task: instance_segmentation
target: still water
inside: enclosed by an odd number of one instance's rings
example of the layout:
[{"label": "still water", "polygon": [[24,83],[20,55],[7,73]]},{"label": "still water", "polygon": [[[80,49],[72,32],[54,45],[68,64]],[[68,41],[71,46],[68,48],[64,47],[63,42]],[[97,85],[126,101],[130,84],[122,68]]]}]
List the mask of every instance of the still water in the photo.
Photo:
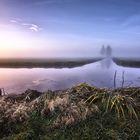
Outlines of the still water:
[{"label": "still water", "polygon": [[21,69],[14,68],[16,69],[2,68],[0,70],[0,87],[5,89],[5,90],[8,94],[13,93],[20,93],[26,90],[27,89],[35,89],[41,91],[45,91],[49,89],[53,90],[57,90],[64,89],[71,87],[77,84],[85,82],[91,85],[93,85],[99,87],[104,87],[113,88],[114,86],[114,74],[116,70],[117,72],[116,83],[117,87],[120,87],[122,83],[122,74],[124,71],[124,77],[125,83],[124,81],[124,86],[140,86],[140,68],[131,68],[119,66],[114,63],[111,59],[105,59],[101,61],[100,61],[90,64],[85,65],[81,67],[69,68],[55,69],[57,68],[46,68],[48,69],[42,68],[35,68],[31,69],[19,68]]}]

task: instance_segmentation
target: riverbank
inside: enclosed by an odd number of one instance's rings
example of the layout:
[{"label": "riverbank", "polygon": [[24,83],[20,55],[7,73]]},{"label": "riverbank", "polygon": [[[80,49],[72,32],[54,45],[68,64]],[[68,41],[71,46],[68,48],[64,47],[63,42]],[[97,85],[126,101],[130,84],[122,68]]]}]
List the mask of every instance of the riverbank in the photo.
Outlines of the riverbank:
[{"label": "riverbank", "polygon": [[101,60],[101,58],[47,58],[41,59],[41,58],[39,59],[35,58],[21,59],[23,58],[7,59],[1,58],[0,61],[0,68],[71,68],[78,67],[88,64],[93,63],[97,61]]},{"label": "riverbank", "polygon": [[113,61],[118,65],[126,67],[139,68],[140,68],[140,58],[130,58],[132,59],[128,58],[113,58]]},{"label": "riverbank", "polygon": [[123,140],[130,139],[139,139],[140,135],[140,88],[126,88],[114,90],[93,87],[86,84],[80,84],[69,89],[61,91],[49,91],[42,93],[37,91],[31,90],[27,90],[25,93],[17,95],[9,95],[0,97],[0,139],[3,140],[51,140],[56,139],[61,140],[65,139],[70,140],[86,139],[93,140],[106,140],[119,139]]}]

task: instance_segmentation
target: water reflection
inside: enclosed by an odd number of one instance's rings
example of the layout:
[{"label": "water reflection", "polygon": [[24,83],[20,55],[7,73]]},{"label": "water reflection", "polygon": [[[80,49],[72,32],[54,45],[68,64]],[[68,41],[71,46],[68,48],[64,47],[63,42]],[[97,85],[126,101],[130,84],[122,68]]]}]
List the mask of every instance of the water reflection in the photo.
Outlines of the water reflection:
[{"label": "water reflection", "polygon": [[112,59],[110,58],[112,57],[108,57],[104,59],[105,60],[100,61],[101,66],[104,70],[105,68],[109,69],[113,63]]},{"label": "water reflection", "polygon": [[61,89],[65,89],[79,83],[84,82],[100,87],[107,87],[111,88],[115,85],[113,85],[113,80],[115,71],[117,71],[117,75],[116,82],[117,87],[120,87],[122,83],[122,72],[125,71],[124,75],[125,81],[124,86],[129,86],[127,85],[136,86],[140,86],[140,79],[139,81],[140,73],[140,69],[136,68],[127,68],[119,66],[118,66],[110,59],[104,59],[104,60],[94,63],[90,64],[80,67],[69,69],[70,68],[57,69],[53,68],[45,69],[41,68],[27,69],[0,69],[0,86],[4,88],[9,93],[14,93],[12,92],[20,93],[24,91],[29,88],[38,90],[43,91],[47,90],[48,89],[56,90]]}]

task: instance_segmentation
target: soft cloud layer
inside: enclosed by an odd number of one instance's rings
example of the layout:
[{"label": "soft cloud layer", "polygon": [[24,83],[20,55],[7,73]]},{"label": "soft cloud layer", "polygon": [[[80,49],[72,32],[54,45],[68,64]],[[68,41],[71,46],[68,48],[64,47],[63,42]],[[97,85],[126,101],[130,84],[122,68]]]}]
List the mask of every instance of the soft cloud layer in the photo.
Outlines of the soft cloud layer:
[{"label": "soft cloud layer", "polygon": [[37,25],[32,23],[23,23],[25,22],[21,19],[15,18],[16,19],[11,19],[10,22],[16,24],[20,26],[24,26],[25,28],[35,32],[37,32],[43,29],[41,28]]},{"label": "soft cloud layer", "polygon": [[26,27],[32,31],[33,31],[37,32],[41,30],[42,28],[41,29],[38,25],[34,24],[24,23],[21,24]]}]

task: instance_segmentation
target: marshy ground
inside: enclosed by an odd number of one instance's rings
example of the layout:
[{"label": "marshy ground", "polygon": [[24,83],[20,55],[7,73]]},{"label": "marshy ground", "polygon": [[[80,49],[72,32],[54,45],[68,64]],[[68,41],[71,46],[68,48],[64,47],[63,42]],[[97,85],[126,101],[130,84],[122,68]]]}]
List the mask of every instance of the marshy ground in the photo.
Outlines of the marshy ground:
[{"label": "marshy ground", "polygon": [[111,90],[111,89],[98,88],[88,85],[84,83],[73,87],[69,89],[61,91],[48,91],[43,93],[33,90],[27,90],[25,93],[17,95],[8,95],[0,97],[0,140],[52,140],[54,139],[61,140],[65,139],[70,140],[88,140],[134,140],[138,140],[140,136],[140,88],[127,88]]}]

